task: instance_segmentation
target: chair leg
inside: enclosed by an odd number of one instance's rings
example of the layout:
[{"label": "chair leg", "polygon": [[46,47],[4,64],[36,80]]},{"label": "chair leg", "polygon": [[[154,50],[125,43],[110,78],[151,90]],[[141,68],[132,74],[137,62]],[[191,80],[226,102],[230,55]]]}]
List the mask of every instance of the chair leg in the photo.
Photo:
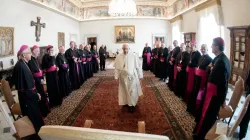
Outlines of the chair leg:
[{"label": "chair leg", "polygon": [[231,120],[233,117],[234,116],[230,117],[229,121],[228,122],[228,126],[230,124]]},{"label": "chair leg", "polygon": [[138,124],[138,133],[145,133],[145,122],[143,121],[139,121]]},{"label": "chair leg", "polygon": [[15,117],[15,115],[11,113],[12,116],[15,122],[17,119]]},{"label": "chair leg", "polygon": [[228,125],[229,125],[231,121],[231,119],[233,118],[235,111],[232,112],[232,117],[231,116],[228,123]]}]

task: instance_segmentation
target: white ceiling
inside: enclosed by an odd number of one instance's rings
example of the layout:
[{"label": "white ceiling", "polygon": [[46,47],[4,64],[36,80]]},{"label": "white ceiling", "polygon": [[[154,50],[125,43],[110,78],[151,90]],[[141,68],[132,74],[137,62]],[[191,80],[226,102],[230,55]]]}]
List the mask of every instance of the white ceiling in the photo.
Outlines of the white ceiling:
[{"label": "white ceiling", "polygon": [[[68,0],[71,2],[75,5],[80,8],[89,7],[95,7],[104,6],[108,6],[111,0]],[[143,5],[160,6],[170,6],[175,2],[178,0],[135,0],[136,4],[139,5]]]}]

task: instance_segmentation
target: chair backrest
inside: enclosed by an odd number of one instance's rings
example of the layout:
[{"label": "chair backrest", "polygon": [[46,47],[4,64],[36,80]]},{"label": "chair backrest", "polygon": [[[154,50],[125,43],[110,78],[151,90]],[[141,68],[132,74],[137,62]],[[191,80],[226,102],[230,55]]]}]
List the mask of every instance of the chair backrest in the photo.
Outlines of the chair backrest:
[{"label": "chair backrest", "polygon": [[235,84],[235,88],[232,94],[232,96],[229,102],[229,104],[232,108],[235,112],[235,108],[236,109],[242,95],[244,90],[244,80],[240,77],[239,77]]},{"label": "chair backrest", "polygon": [[231,137],[239,125],[243,118],[249,106],[250,99],[250,95],[248,95],[242,108],[240,112],[238,117],[230,129],[229,128],[228,135],[226,136]]},{"label": "chair backrest", "polygon": [[31,135],[36,133],[33,125],[29,118],[26,116],[23,117],[14,122],[14,125],[16,129],[18,136],[21,138]]},{"label": "chair backrest", "polygon": [[10,109],[15,102],[14,98],[12,94],[12,92],[9,85],[9,82],[5,80],[1,80],[1,85],[2,83],[1,88],[1,90],[3,94],[7,104]]}]

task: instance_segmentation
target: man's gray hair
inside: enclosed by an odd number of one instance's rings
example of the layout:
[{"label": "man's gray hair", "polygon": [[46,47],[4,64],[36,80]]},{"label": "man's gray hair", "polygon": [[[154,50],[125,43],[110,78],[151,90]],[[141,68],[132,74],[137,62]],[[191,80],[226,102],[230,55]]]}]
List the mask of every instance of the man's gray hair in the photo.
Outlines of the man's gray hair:
[{"label": "man's gray hair", "polygon": [[201,47],[203,47],[207,50],[208,50],[208,46],[206,44],[202,44]]},{"label": "man's gray hair", "polygon": [[126,46],[127,46],[128,49],[130,49],[128,44],[126,43],[125,42],[122,46],[122,48]]}]

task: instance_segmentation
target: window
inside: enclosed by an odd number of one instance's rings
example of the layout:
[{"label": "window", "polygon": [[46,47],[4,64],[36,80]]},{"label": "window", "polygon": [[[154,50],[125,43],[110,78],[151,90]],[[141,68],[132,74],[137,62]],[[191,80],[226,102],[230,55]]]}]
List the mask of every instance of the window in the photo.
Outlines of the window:
[{"label": "window", "polygon": [[172,41],[175,40],[177,40],[179,44],[182,43],[183,43],[184,39],[184,37],[182,33],[180,31],[180,26],[182,25],[178,25],[181,23],[177,24],[179,23],[176,23],[172,25]]},{"label": "window", "polygon": [[224,35],[223,31],[224,28],[216,23],[216,22],[215,18],[213,14],[209,14],[206,16],[204,16],[200,18],[199,29],[199,44],[200,42],[198,49],[202,44],[206,44],[208,47],[208,53],[213,59],[215,56],[212,52],[212,47],[211,49],[212,41],[215,37],[222,37],[222,39]]}]

